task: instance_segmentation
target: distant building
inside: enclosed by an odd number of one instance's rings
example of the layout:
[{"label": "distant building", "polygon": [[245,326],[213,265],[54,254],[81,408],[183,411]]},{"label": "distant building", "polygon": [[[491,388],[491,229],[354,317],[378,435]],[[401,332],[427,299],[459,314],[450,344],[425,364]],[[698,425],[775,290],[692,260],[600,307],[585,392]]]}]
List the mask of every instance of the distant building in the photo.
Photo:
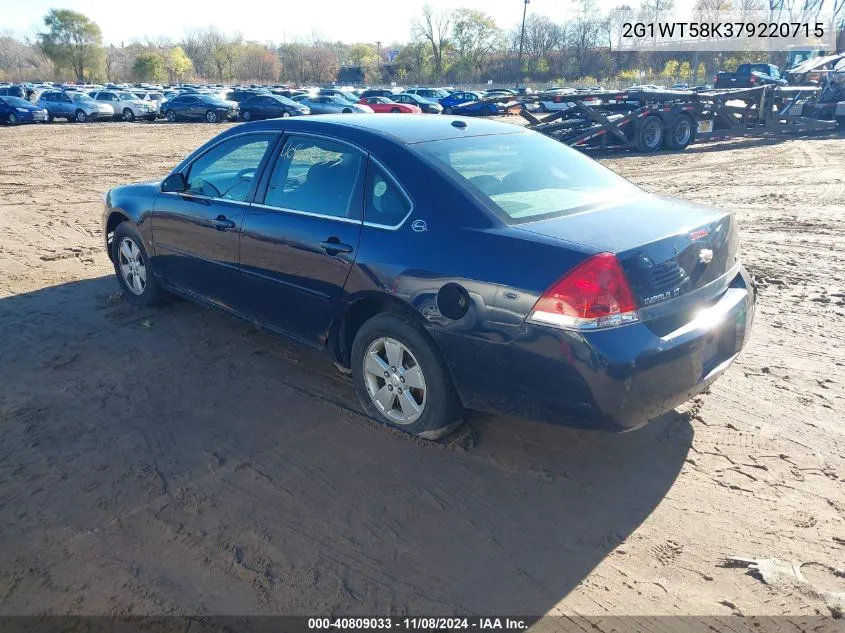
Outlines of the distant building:
[{"label": "distant building", "polygon": [[337,83],[343,85],[359,85],[364,84],[365,74],[363,67],[359,66],[340,66],[337,76]]}]

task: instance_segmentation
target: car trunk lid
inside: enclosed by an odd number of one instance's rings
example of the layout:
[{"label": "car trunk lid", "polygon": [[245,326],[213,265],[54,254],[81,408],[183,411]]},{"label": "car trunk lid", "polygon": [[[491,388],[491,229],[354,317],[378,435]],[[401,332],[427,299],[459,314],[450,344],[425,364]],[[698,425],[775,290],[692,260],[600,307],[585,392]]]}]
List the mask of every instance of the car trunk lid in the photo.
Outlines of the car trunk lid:
[{"label": "car trunk lid", "polygon": [[577,242],[601,252],[615,253],[625,273],[640,308],[663,304],[696,291],[696,297],[703,301],[711,299],[703,289],[710,286],[718,293],[718,284],[712,283],[734,268],[739,260],[737,229],[731,213],[690,203],[644,194],[616,203],[604,205],[569,215],[514,225],[519,229],[570,242]]}]

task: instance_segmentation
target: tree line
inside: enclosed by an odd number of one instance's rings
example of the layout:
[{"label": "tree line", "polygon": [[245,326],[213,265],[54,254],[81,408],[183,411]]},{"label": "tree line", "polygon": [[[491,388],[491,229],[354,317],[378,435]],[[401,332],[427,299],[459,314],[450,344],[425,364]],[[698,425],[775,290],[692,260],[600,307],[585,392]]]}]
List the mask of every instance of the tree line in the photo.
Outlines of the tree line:
[{"label": "tree line", "polygon": [[[663,81],[706,83],[714,71],[746,61],[785,62],[785,54],[753,53],[662,53],[621,51],[621,16],[626,10],[639,21],[653,21],[671,13],[675,0],[643,0],[635,9],[623,3],[608,13],[601,12],[594,0],[577,0],[567,21],[557,24],[544,15],[528,13],[523,30],[520,23],[504,29],[485,12],[464,7],[442,12],[425,5],[411,25],[407,42],[330,42],[313,33],[311,38],[282,43],[249,41],[239,33],[226,33],[212,27],[187,31],[179,42],[157,37],[118,45],[104,45],[100,27],[85,15],[68,9],[52,9],[44,17],[44,30],[29,38],[0,33],[0,81],[40,80],[181,82],[192,81],[259,83],[329,84],[334,83],[399,84],[570,83],[618,85]],[[696,0],[696,10],[767,10],[777,0]],[[817,10],[830,1],[837,16],[839,50],[845,48],[844,0],[796,0]]]}]

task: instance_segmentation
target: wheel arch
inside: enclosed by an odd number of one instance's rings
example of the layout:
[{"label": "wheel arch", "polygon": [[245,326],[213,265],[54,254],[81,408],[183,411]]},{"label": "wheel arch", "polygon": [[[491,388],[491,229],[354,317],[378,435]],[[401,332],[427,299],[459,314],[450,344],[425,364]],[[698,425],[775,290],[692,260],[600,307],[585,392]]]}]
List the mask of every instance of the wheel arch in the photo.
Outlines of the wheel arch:
[{"label": "wheel arch", "polygon": [[436,351],[442,358],[443,354],[434,338],[428,334],[426,327],[426,321],[420,313],[407,303],[391,295],[376,292],[364,294],[350,301],[339,311],[329,333],[328,340],[328,346],[330,354],[335,361],[348,369],[351,365],[350,359],[353,340],[361,326],[368,320],[376,315],[388,312],[395,312],[409,317],[419,325]]},{"label": "wheel arch", "polygon": [[114,232],[118,225],[124,222],[132,220],[123,211],[115,210],[108,215],[105,231],[105,237],[108,257],[113,262],[113,249],[111,248]]}]

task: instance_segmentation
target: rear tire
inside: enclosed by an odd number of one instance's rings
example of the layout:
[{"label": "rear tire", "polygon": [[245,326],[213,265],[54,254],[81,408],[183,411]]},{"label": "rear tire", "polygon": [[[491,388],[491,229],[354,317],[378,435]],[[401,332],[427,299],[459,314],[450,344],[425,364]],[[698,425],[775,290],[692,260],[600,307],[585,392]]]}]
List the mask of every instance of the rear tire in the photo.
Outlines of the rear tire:
[{"label": "rear tire", "polygon": [[10,126],[13,126],[18,124],[18,120],[16,115],[14,113],[10,113],[7,121]]},{"label": "rear tire", "polygon": [[655,151],[661,147],[663,136],[663,123],[659,117],[652,115],[645,118],[640,125],[637,134],[637,142],[636,146],[638,151],[646,153]]},{"label": "rear tire", "polygon": [[355,335],[351,352],[352,375],[360,403],[370,417],[407,433],[429,439],[436,439],[445,435],[458,426],[462,419],[462,406],[444,361],[425,331],[411,316],[397,312],[389,312],[376,315],[364,323]]},{"label": "rear tire", "polygon": [[251,113],[248,111],[243,111],[242,113],[242,117],[244,121],[250,121],[251,119]]},{"label": "rear tire", "polygon": [[166,298],[165,292],[156,278],[143,240],[134,225],[130,221],[120,223],[115,230],[112,245],[112,258],[116,275],[126,301],[141,306],[151,306],[158,305],[164,302]]},{"label": "rear tire", "polygon": [[666,132],[663,142],[665,148],[672,150],[683,150],[693,141],[695,132],[695,125],[691,117],[685,114],[681,114],[674,120],[672,124]]}]

